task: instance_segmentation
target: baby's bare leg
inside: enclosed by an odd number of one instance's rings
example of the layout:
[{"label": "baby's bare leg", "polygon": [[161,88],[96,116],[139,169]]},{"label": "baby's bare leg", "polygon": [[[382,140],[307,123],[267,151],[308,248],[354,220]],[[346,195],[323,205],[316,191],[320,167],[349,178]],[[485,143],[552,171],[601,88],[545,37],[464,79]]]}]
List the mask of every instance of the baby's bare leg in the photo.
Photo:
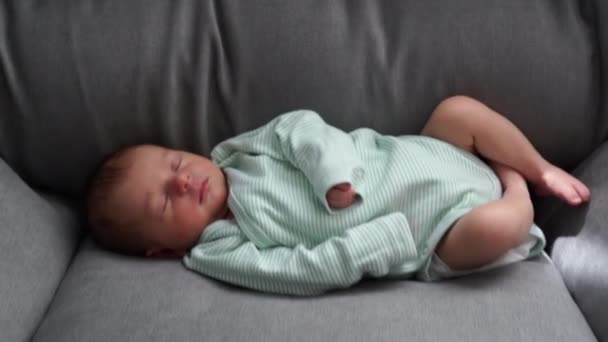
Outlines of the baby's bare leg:
[{"label": "baby's bare leg", "polygon": [[457,270],[477,268],[494,261],[511,249],[521,244],[526,240],[533,221],[533,208],[525,180],[517,171],[500,164],[492,163],[493,167],[500,179],[504,189],[503,197],[474,209],[459,219],[448,232],[441,242],[436,250],[437,255],[452,269]]},{"label": "baby's bare leg", "polygon": [[584,184],[574,177],[545,160],[536,150],[520,130],[507,119],[480,102],[464,96],[456,96],[444,100],[435,110],[420,134],[437,138],[446,141],[489,159],[511,167],[519,172],[529,181],[535,185],[539,194],[544,195],[555,195],[573,205],[577,205],[589,200],[590,196],[590,191]]}]

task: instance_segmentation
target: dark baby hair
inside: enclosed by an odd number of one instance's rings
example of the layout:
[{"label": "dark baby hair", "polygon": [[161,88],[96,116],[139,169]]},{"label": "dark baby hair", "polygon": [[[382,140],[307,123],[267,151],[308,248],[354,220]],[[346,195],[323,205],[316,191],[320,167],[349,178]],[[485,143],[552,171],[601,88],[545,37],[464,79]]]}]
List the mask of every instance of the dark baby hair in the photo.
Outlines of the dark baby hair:
[{"label": "dark baby hair", "polygon": [[113,195],[117,187],[123,183],[132,164],[129,156],[137,147],[133,146],[121,149],[113,154],[103,161],[90,181],[86,196],[86,212],[92,237],[98,244],[107,249],[120,253],[134,255],[143,255],[147,244],[139,229],[136,219],[125,217],[125,212],[117,210],[118,206],[114,203],[115,199]]}]

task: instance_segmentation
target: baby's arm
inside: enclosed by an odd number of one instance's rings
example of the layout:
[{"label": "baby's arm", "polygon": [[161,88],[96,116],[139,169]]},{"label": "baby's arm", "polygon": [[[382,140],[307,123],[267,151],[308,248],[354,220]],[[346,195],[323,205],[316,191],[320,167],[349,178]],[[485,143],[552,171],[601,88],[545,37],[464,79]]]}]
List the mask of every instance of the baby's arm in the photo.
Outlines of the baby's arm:
[{"label": "baby's arm", "polygon": [[352,138],[349,134],[326,123],[317,113],[306,110],[288,112],[276,118],[260,128],[244,133],[221,143],[212,152],[212,159],[221,167],[230,164],[233,157],[239,154],[264,155],[275,159],[287,161],[302,172],[308,180],[316,195],[329,212],[332,207],[328,202],[327,195],[331,188],[343,183],[349,183],[353,190],[362,197],[365,172],[363,164],[355,148]]},{"label": "baby's arm", "polygon": [[327,209],[349,207],[355,200],[358,193],[361,197],[364,174],[364,166],[355,148],[354,142],[349,134],[326,123],[317,113],[310,111],[291,112],[283,116],[275,129],[284,157],[303,172],[312,185],[316,195],[323,203]]},{"label": "baby's arm", "polygon": [[417,253],[405,216],[401,213],[393,213],[349,229],[344,235],[331,238],[310,249],[300,244],[294,247],[275,247],[259,249],[244,235],[236,225],[220,227],[205,232],[201,244],[196,246],[184,260],[187,267],[211,277],[237,285],[262,291],[295,295],[316,295],[332,289],[347,287],[357,283],[366,273],[377,278],[386,275],[391,267],[415,258]]}]

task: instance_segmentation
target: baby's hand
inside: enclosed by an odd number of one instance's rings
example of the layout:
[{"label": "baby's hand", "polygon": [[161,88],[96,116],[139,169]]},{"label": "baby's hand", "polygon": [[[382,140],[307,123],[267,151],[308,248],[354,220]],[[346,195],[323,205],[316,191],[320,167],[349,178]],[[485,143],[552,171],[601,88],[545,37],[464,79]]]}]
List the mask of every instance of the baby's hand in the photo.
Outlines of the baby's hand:
[{"label": "baby's hand", "polygon": [[340,209],[348,207],[354,203],[356,194],[352,187],[350,183],[342,183],[333,187],[327,192],[326,197],[329,206],[336,209]]}]

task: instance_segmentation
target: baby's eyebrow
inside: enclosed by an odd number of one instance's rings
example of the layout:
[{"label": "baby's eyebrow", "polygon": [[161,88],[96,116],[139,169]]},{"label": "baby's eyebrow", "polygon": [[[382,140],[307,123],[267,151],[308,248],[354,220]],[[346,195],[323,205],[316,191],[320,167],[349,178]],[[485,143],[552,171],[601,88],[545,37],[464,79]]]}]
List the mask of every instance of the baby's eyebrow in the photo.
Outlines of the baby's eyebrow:
[{"label": "baby's eyebrow", "polygon": [[169,165],[170,168],[171,164],[171,157],[175,151],[170,149],[166,149],[164,153],[162,155],[162,161],[163,165]]},{"label": "baby's eyebrow", "polygon": [[172,166],[173,162],[172,162],[175,158],[171,157],[176,153],[173,153],[177,151],[166,149],[162,156],[161,162],[163,167],[167,167],[172,170]]}]

